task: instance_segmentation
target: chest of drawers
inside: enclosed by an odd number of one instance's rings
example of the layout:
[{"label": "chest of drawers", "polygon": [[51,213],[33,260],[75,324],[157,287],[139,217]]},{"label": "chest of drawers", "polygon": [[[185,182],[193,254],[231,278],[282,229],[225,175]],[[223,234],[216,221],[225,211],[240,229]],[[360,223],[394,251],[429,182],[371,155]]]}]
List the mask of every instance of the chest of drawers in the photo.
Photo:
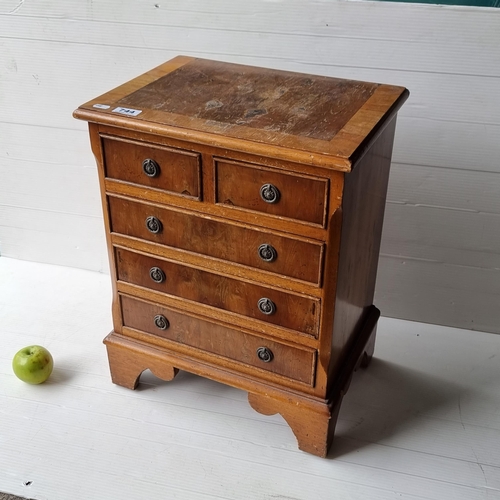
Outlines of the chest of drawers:
[{"label": "chest of drawers", "polygon": [[74,116],[89,122],[91,145],[98,164],[113,285],[113,331],[105,339],[113,382],[134,389],[143,370],[150,368],[158,377],[171,381],[180,368],[248,391],[251,407],[264,414],[280,413],[292,428],[301,449],[325,457],[333,437],[337,414],[355,368],[368,362],[372,354],[379,311],[372,305],[385,201],[397,111],[409,94],[405,88],[264,69],[180,56],[79,107]]}]

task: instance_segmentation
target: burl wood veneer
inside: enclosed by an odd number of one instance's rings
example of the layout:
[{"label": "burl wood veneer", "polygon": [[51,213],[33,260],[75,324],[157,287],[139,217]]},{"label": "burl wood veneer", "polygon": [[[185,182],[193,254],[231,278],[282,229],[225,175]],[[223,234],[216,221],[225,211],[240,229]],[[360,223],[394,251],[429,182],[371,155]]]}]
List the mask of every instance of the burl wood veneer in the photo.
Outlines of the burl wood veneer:
[{"label": "burl wood veneer", "polygon": [[134,389],[142,372],[149,368],[160,378],[171,380],[180,368],[248,391],[251,407],[264,414],[280,413],[290,425],[302,450],[324,457],[328,452],[342,400],[356,366],[367,365],[373,353],[378,310],[372,305],[390,163],[397,112],[409,94],[405,88],[230,64],[187,57],[179,57],[79,107],[74,116],[89,122],[92,149],[98,164],[113,284],[113,331],[105,339],[113,382]]}]

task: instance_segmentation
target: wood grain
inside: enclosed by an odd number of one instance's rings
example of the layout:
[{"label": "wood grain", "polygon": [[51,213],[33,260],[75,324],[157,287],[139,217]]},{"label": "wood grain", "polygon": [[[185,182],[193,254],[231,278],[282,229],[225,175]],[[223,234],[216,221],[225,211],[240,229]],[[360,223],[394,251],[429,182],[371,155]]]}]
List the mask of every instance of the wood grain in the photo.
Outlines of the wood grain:
[{"label": "wood grain", "polygon": [[[343,172],[328,172],[326,176],[324,169],[294,162],[283,161],[236,151],[231,151],[201,144],[196,144],[167,137],[146,134],[99,125],[100,134],[120,137],[135,142],[143,140],[156,146],[200,153],[202,158],[203,196],[205,203],[202,208],[204,213],[255,225],[258,216],[259,226],[305,236],[317,240],[323,240],[326,234],[325,227],[298,219],[289,219],[272,213],[276,209],[268,208],[259,212],[239,208],[235,205],[216,202],[217,162],[223,160],[226,165],[226,174],[231,175],[230,165],[241,165],[257,170],[256,175],[261,169],[272,175],[274,180],[286,179],[290,177],[297,182],[292,186],[297,189],[299,181],[312,181],[311,188],[314,192],[325,191],[324,196],[330,196],[329,200],[320,201],[320,197],[316,194],[317,201],[330,211],[337,209],[341,203],[341,193],[343,182]],[[185,196],[181,197],[163,190],[150,189],[145,190],[140,186],[113,179],[106,178],[106,191],[147,201],[170,204],[196,211],[200,209],[197,201]],[[318,210],[304,205],[303,211],[311,214]],[[245,180],[251,185],[254,181],[254,176],[250,176]],[[291,210],[292,204],[288,197],[287,210]],[[239,177],[233,181],[238,187],[240,183]],[[226,188],[236,189],[226,183]],[[245,201],[250,194],[245,194]],[[331,195],[327,192],[331,190]]]},{"label": "wood grain", "polygon": [[[99,105],[105,104],[106,108],[95,108],[96,100],[83,104],[74,112],[74,116],[88,121],[145,131],[154,129],[158,134],[226,147],[304,163],[325,165],[333,169],[349,171],[382,129],[386,119],[396,112],[408,97],[406,88],[307,75],[290,74],[280,71],[199,59],[178,58],[170,65],[155,69],[99,98]],[[137,110],[138,115],[124,118],[118,107]],[[304,101],[303,88],[307,89],[308,101]],[[173,70],[178,61],[183,62]],[[223,104],[222,93],[227,103]]]},{"label": "wood grain", "polygon": [[[316,337],[318,333],[320,306],[319,300],[288,293],[275,289],[267,288],[183,265],[178,263],[132,252],[122,248],[115,248],[118,280],[138,285],[225,310],[238,313],[262,321],[302,332]],[[261,298],[268,298],[276,305],[276,312],[270,315],[263,314],[256,305]],[[150,270],[157,266],[165,275],[165,280],[159,284],[151,279]]]},{"label": "wood grain", "polygon": [[[285,174],[255,165],[235,163],[220,159],[216,159],[216,183],[217,187],[216,200],[220,203],[265,213],[314,223],[323,226],[325,225],[328,194],[328,178],[313,178],[291,174]],[[262,199],[260,192],[261,187],[270,183],[278,192],[278,201],[274,203],[269,203]]]},{"label": "wood grain", "polygon": [[394,133],[396,123],[394,118],[377,142],[366,155],[355,170],[346,177],[342,206],[342,228],[339,258],[332,342],[332,355],[329,368],[331,374],[336,372],[349,351],[373,303],[384,212]]},{"label": "wood grain", "polygon": [[[227,224],[217,220],[185,212],[114,197],[109,197],[111,228],[113,232],[144,239],[164,245],[221,259],[288,276],[319,285],[322,265],[322,243],[283,236],[240,226]],[[259,257],[258,250],[261,244],[271,244],[277,251],[277,259],[272,262],[266,262]],[[161,221],[163,229],[159,234],[153,234],[148,231],[145,223],[146,217],[155,216]],[[183,237],[186,232],[190,235],[189,239]]]},{"label": "wood grain", "polygon": [[109,343],[106,345],[110,370],[113,383],[117,384],[132,390],[137,388],[141,374],[147,369],[151,370],[155,375],[163,380],[168,381],[173,380],[178,373],[178,369],[151,357],[140,356],[116,344]]},{"label": "wood grain", "polygon": [[[315,354],[313,350],[289,346],[273,341],[246,334],[240,331],[197,318],[192,317],[174,310],[151,303],[141,301],[125,296],[121,296],[122,311],[124,326],[139,330],[217,355],[230,360],[250,365],[259,369],[273,372],[309,385],[313,385]],[[163,314],[170,324],[166,330],[161,330],[157,328],[154,322],[155,315]],[[273,357],[270,362],[262,362],[257,355],[257,350],[263,347],[272,351]],[[118,365],[114,368],[119,372],[122,366]]]},{"label": "wood grain", "polygon": [[[201,166],[200,155],[192,152],[172,149],[162,148],[156,145],[128,141],[115,137],[101,135],[104,153],[105,175],[108,177],[190,197],[200,200],[201,194]],[[159,170],[158,174],[152,177],[145,174],[143,170],[143,164],[144,160],[154,160]]]},{"label": "wood grain", "polygon": [[[159,110],[167,114],[183,115],[192,119],[192,128],[197,128],[203,120],[207,123],[218,122],[229,128],[236,125],[269,132],[270,142],[276,142],[271,138],[286,135],[308,137],[328,141],[334,137],[373,93],[378,85],[281,71],[195,59],[121,99],[118,104],[134,108]],[[338,103],[335,109],[331,109],[332,102]]]}]

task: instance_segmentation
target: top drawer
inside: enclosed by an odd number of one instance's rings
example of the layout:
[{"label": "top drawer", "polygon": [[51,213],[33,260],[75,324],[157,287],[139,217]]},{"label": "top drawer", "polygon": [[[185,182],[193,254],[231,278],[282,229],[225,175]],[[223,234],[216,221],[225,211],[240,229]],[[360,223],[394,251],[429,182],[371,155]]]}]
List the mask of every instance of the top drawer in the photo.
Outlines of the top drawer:
[{"label": "top drawer", "polygon": [[146,143],[102,135],[102,140],[106,177],[112,178],[163,190],[197,199],[200,199],[200,188],[201,168],[200,155],[196,153],[163,147]]},{"label": "top drawer", "polygon": [[216,195],[217,202],[251,210],[308,222],[324,226],[326,214],[328,189],[328,180],[309,176],[281,172],[263,167],[220,159],[216,159],[216,176],[217,180]]}]

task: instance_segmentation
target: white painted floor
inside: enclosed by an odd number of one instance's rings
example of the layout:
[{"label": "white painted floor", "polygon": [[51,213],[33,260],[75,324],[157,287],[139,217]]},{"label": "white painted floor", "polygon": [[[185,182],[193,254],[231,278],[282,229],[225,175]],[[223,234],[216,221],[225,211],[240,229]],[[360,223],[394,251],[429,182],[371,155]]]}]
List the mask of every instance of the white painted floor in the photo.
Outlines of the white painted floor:
[{"label": "white painted floor", "polygon": [[[201,500],[218,499],[283,500],[420,499],[453,500],[500,499],[500,336],[383,318],[380,322],[375,357],[368,370],[357,372],[342,408],[336,438],[328,460],[299,452],[293,435],[280,416],[264,417],[250,409],[245,393],[183,372],[172,383],[161,382],[146,372],[136,392],[112,385],[109,377],[105,349],[101,341],[111,328],[109,276],[70,268],[25,262],[1,257],[0,270],[0,490],[40,500],[137,500],[162,499]],[[55,371],[47,383],[32,387],[16,379],[11,370],[11,358],[20,347],[36,343],[48,347],[55,358]]]}]

